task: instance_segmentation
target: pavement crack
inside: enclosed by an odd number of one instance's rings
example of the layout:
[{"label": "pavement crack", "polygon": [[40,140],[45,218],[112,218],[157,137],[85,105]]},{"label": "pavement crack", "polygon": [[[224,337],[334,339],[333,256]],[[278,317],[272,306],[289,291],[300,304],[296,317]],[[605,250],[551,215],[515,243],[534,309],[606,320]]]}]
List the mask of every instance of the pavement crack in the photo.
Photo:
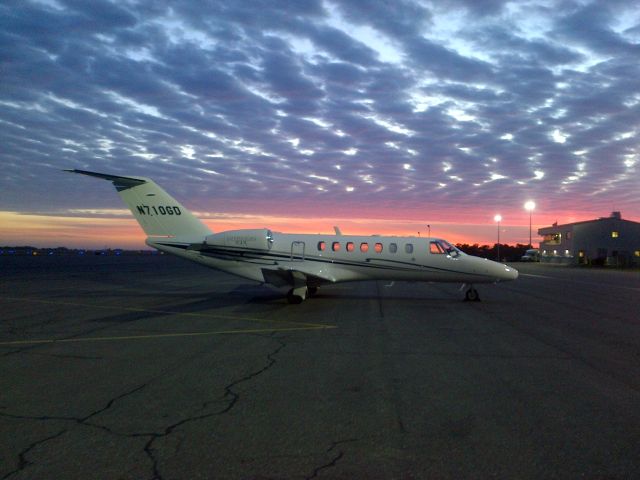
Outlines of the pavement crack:
[{"label": "pavement crack", "polygon": [[[274,366],[276,362],[275,356],[287,345],[277,338],[273,337],[280,345],[272,352],[266,355],[268,362],[264,367],[254,372],[252,372],[225,386],[225,391],[224,398],[230,397],[229,404],[217,414],[224,414],[228,412],[233,408],[240,398],[239,394],[233,390],[233,387],[253,379],[262,374]],[[207,402],[202,406],[206,407],[210,402]]]},{"label": "pavement crack", "polygon": [[3,480],[7,479],[16,474],[22,471],[30,465],[34,464],[27,459],[27,454],[36,447],[61,436],[67,432],[67,429],[63,429],[57,433],[44,438],[32,443],[24,449],[18,454],[18,465],[17,469],[10,472],[3,476],[2,479]]},{"label": "pavement crack", "polygon": [[[118,396],[113,398],[102,408],[93,412],[79,420],[79,423],[84,423],[91,418],[100,414],[111,408],[115,402],[122,399],[132,395],[136,393],[146,387],[148,383],[144,383]],[[89,424],[93,426],[93,424]]]},{"label": "pavement crack", "polygon": [[[110,409],[117,401],[134,394],[144,388],[148,384],[143,384],[128,391],[109,400],[105,406],[83,417],[65,416],[53,416],[43,415],[39,416],[33,415],[20,415],[4,412],[0,412],[0,417],[41,421],[61,421],[74,422],[80,425],[98,428],[114,435],[119,435],[119,434],[104,426],[89,422],[88,420]],[[16,473],[33,464],[26,459],[26,454],[34,448],[39,445],[60,436],[69,430],[66,428],[56,434],[31,444],[18,454],[18,469],[8,474],[0,479],[3,480]]]},{"label": "pavement crack", "polygon": [[[344,456],[344,451],[340,449],[330,462],[319,466],[314,469],[313,473],[309,476],[305,477],[305,480],[309,480],[318,477],[320,471],[330,468],[336,467],[338,461]],[[339,445],[359,441],[355,438],[351,438],[332,442],[332,443],[325,453],[329,453],[335,450]]]},{"label": "pavement crack", "polygon": [[[211,412],[205,412],[199,415],[191,416],[166,427],[162,432],[149,432],[127,433],[118,432],[91,420],[113,407],[115,403],[144,389],[150,382],[137,386],[111,399],[99,409],[81,417],[76,416],[20,415],[4,412],[0,412],[0,416],[10,418],[43,421],[65,421],[102,430],[116,436],[132,438],[148,438],[143,450],[151,463],[151,480],[163,480],[159,465],[159,459],[153,443],[159,439],[169,436],[178,428],[185,424],[228,413],[237,405],[240,399],[240,394],[234,390],[238,385],[248,382],[263,374],[273,367],[277,361],[276,357],[279,352],[286,347],[286,343],[279,338],[275,337],[275,332],[270,338],[278,343],[277,347],[266,355],[266,363],[260,368],[234,380],[225,386],[222,399],[227,400],[227,404],[224,408]],[[9,473],[0,480],[8,478],[32,464],[27,460],[26,455],[37,446],[64,434],[69,429],[65,429],[56,434],[38,441],[28,446],[19,454],[18,463],[18,469]],[[8,352],[8,354],[24,352],[34,347],[27,347],[18,351]],[[202,409],[208,408],[214,401],[203,403]],[[333,462],[337,462],[340,458],[336,458]],[[330,449],[335,448],[335,443]],[[341,451],[339,457],[343,456]]]},{"label": "pavement crack", "polygon": [[[223,398],[230,398],[226,407],[220,410],[206,413],[186,418],[165,428],[162,433],[141,433],[129,435],[133,437],[150,437],[144,448],[144,452],[150,460],[152,465],[152,475],[151,480],[163,480],[158,464],[159,460],[156,455],[153,445],[156,440],[167,437],[178,428],[188,423],[199,421],[215,416],[226,414],[235,406],[240,399],[240,395],[232,389],[240,384],[251,380],[262,374],[274,366],[277,361],[275,357],[286,345],[282,340],[272,335],[271,338],[279,343],[278,347],[274,350],[266,355],[267,362],[263,367],[258,370],[249,373],[225,386],[224,391]],[[202,408],[205,409],[215,401],[204,402]]]}]

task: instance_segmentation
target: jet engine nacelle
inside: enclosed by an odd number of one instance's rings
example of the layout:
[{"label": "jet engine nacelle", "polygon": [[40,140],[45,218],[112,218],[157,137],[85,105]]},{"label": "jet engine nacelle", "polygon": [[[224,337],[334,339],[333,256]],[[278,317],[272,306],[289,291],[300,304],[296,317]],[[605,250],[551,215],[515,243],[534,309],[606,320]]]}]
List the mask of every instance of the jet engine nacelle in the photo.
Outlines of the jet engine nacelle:
[{"label": "jet engine nacelle", "polygon": [[267,250],[271,249],[273,242],[273,235],[270,229],[245,229],[241,230],[233,230],[207,236],[205,240],[206,245],[227,246],[263,250]]}]

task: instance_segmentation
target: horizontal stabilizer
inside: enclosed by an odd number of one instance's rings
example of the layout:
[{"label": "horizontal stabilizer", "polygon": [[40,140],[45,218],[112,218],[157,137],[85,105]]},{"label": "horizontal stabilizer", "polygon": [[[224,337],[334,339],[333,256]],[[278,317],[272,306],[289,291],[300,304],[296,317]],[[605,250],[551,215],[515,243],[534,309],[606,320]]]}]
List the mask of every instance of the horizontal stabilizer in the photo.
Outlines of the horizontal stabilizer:
[{"label": "horizontal stabilizer", "polygon": [[128,177],[112,175],[94,172],[75,169],[65,169],[64,171],[86,175],[105,179],[111,181],[117,190],[120,191],[140,185],[145,183],[146,180],[139,178]]}]

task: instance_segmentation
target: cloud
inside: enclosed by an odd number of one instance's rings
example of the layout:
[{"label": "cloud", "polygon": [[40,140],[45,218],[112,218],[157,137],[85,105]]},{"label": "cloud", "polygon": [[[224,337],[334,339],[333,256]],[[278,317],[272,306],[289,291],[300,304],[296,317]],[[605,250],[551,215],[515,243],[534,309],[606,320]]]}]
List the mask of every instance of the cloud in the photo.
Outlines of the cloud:
[{"label": "cloud", "polygon": [[637,9],[630,4],[626,4],[622,2],[608,2],[604,4],[596,1],[577,8],[569,14],[558,19],[553,33],[563,39],[570,41],[587,48],[598,54],[611,55],[638,55],[640,51],[640,44],[634,43],[613,29],[613,25],[627,14],[637,16]]},{"label": "cloud", "polygon": [[0,208],[20,212],[79,208],[119,208],[118,199],[88,181],[76,182],[58,171],[70,167],[153,177],[196,210],[230,212],[307,215],[320,207],[325,215],[349,213],[355,216],[422,218],[433,215],[456,218],[462,212],[508,208],[520,214],[522,200],[534,196],[541,209],[583,211],[588,216],[604,216],[613,204],[627,216],[640,217],[637,195],[639,109],[638,14],[623,3],[549,2],[393,2],[210,2],[206,3],[117,2],[6,2],[0,6],[0,135],[3,175],[0,179]]}]

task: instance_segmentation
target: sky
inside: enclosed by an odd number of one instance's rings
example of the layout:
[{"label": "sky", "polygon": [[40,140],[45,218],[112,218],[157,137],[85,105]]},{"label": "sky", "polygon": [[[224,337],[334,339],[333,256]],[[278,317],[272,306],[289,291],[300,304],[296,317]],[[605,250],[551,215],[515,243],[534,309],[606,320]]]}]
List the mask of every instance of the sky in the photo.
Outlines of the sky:
[{"label": "sky", "polygon": [[[495,243],[499,229],[502,243],[528,243],[530,217],[523,205],[528,199],[537,203],[531,217],[535,240],[538,227],[608,216],[614,209],[627,219],[640,221],[640,6],[630,1],[459,0],[415,1],[258,0],[193,2],[78,0],[4,0],[0,10],[0,245],[144,247],[144,235],[107,181],[62,172],[65,167],[152,178],[217,232],[232,228],[270,228],[276,231],[331,233],[335,224],[346,234],[434,235],[459,243]],[[498,228],[493,216],[499,212],[503,219]]]}]

